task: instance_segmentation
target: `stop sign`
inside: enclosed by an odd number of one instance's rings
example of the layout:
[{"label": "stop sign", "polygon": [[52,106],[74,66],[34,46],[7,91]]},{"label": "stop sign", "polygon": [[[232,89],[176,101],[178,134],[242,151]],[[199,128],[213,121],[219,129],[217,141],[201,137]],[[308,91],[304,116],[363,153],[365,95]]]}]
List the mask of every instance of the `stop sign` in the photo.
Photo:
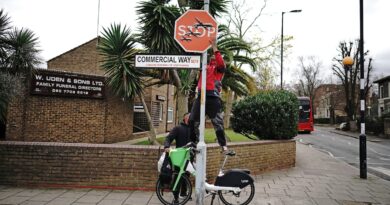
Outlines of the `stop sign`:
[{"label": "stop sign", "polygon": [[176,20],[175,25],[175,31],[174,38],[181,46],[186,52],[191,52],[202,53],[206,51],[211,45],[210,40],[216,39],[217,31],[217,25],[216,21],[207,11],[203,10],[188,10],[180,17]]}]

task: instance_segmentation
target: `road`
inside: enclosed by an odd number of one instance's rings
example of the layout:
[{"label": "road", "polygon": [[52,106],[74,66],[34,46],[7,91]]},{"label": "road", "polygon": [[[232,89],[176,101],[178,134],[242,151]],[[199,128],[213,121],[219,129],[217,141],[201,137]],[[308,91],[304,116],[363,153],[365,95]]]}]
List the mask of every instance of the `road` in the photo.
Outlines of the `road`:
[{"label": "road", "polygon": [[[308,144],[313,147],[323,152],[324,152],[337,159],[342,160],[353,166],[359,168],[359,140],[355,138],[335,133],[335,129],[331,127],[324,127],[316,126],[315,131],[310,134],[299,134],[295,139],[302,143]],[[390,180],[390,140],[386,139],[382,139],[377,141],[368,139],[367,142],[367,162],[368,172],[376,175],[385,179]],[[356,133],[356,138],[358,135]]]}]

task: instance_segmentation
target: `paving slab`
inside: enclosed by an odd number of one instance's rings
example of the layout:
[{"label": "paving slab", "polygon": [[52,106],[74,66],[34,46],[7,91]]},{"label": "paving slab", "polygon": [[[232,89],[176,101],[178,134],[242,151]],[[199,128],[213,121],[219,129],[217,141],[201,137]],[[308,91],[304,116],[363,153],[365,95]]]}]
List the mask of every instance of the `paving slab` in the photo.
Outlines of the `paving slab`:
[{"label": "paving slab", "polygon": [[78,199],[74,198],[65,198],[59,197],[61,198],[57,198],[51,201],[44,205],[71,205]]},{"label": "paving slab", "polygon": [[20,196],[33,197],[39,194],[41,194],[45,192],[47,190],[43,189],[27,189],[29,190],[25,190],[20,192],[14,195],[16,196]]},{"label": "paving slab", "polygon": [[50,194],[43,193],[36,195],[29,199],[29,200],[34,201],[43,201],[48,202],[56,198],[60,195],[59,193],[55,194]]},{"label": "paving slab", "polygon": [[312,198],[316,205],[339,205],[339,204],[336,200],[328,198]]},{"label": "paving slab", "polygon": [[101,201],[104,197],[104,195],[87,195],[89,194],[85,195],[80,198],[75,202],[79,203],[97,203]]},{"label": "paving slab", "polygon": [[[319,205],[390,205],[390,182],[369,174],[367,179],[360,179],[358,169],[303,144],[297,143],[297,151],[296,166],[292,168],[266,173],[255,176],[255,195],[251,205],[290,205],[299,204],[304,205],[308,204]],[[112,205],[120,204],[125,205],[161,205],[161,204],[154,192],[101,189],[65,189],[18,187],[14,187],[6,185],[0,185],[0,205],[10,204],[21,205]],[[209,195],[205,200],[205,204],[210,204],[211,198]],[[214,204],[223,204],[219,200],[217,195]],[[189,205],[195,205],[195,199],[186,203]],[[193,192],[193,198],[195,198],[195,193]]]},{"label": "paving slab", "polygon": [[125,200],[117,200],[109,199],[105,199],[101,201],[97,204],[100,205],[122,205],[124,201]]},{"label": "paving slab", "polygon": [[0,204],[10,205],[19,204],[23,202],[28,200],[29,198],[30,197],[26,197],[10,196],[12,197],[8,197],[4,199],[0,200]]},{"label": "paving slab", "polygon": [[25,201],[20,204],[21,205],[44,205],[48,202],[33,201]]}]

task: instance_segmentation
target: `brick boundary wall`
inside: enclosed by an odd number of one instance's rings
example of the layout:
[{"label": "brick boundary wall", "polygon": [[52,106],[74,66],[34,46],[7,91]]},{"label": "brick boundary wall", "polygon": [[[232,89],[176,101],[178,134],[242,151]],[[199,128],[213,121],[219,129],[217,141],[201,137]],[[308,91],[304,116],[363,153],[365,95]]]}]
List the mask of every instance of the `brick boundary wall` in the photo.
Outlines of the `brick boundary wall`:
[{"label": "brick boundary wall", "polygon": [[[71,143],[2,141],[0,145],[0,184],[10,185],[54,187],[101,188],[148,190],[153,190],[158,176],[157,167],[157,161],[164,147],[154,146],[119,145]],[[241,143],[230,143],[229,148],[236,150],[237,156],[229,158],[226,168],[245,168],[250,169],[253,175],[269,171],[291,167],[295,166],[296,147],[294,139],[283,141],[265,141]],[[217,174],[222,158],[219,146],[215,144],[210,144],[207,149],[207,178],[213,180]]]}]

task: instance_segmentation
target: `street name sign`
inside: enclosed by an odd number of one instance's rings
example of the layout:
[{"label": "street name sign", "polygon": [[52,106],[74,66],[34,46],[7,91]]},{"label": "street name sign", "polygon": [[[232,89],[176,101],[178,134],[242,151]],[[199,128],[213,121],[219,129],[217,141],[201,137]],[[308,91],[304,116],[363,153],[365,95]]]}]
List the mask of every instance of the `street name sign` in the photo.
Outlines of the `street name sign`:
[{"label": "street name sign", "polygon": [[135,67],[138,68],[153,68],[174,69],[178,68],[191,69],[200,69],[201,67],[201,56],[199,55],[178,55],[156,54],[136,54],[135,57]]}]

